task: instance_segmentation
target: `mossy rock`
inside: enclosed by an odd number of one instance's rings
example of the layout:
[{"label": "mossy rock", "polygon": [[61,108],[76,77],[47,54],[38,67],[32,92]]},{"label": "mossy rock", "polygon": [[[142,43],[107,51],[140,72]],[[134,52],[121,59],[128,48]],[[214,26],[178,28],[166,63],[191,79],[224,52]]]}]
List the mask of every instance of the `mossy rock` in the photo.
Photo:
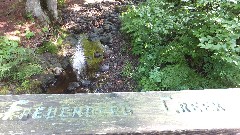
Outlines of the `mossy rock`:
[{"label": "mossy rock", "polygon": [[[87,68],[87,74],[91,76],[92,75],[98,70],[100,65],[103,60],[103,57],[104,49],[101,43],[99,42],[101,41],[90,41],[86,38],[83,38],[82,41],[82,46],[84,50],[85,58],[86,56]],[[97,57],[95,57],[95,54],[99,54],[99,56]]]}]

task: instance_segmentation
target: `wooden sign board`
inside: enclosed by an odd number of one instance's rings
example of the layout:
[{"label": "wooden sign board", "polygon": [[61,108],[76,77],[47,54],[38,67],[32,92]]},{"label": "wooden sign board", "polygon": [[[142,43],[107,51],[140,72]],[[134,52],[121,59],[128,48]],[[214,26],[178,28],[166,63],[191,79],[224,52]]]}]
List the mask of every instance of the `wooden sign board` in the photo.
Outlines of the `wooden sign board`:
[{"label": "wooden sign board", "polygon": [[223,89],[225,90],[213,89],[215,90],[183,91],[153,92],[113,93],[99,94],[49,95],[14,95],[0,96],[0,134],[81,134],[103,134],[126,133],[201,133],[213,132],[216,133],[240,133],[240,89]]}]

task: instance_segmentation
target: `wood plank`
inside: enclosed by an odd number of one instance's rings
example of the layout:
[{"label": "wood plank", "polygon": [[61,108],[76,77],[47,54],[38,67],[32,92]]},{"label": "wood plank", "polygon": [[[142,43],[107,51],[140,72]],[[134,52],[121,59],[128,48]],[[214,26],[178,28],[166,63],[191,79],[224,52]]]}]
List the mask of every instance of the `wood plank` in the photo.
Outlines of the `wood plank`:
[{"label": "wood plank", "polygon": [[174,133],[222,133],[228,132],[235,133],[240,133],[240,89],[213,89],[215,90],[181,91],[151,92],[116,93],[96,94],[78,94],[66,95],[62,94],[50,95],[14,95],[0,96],[0,134],[87,134],[102,134],[125,133],[161,133],[165,134]]}]

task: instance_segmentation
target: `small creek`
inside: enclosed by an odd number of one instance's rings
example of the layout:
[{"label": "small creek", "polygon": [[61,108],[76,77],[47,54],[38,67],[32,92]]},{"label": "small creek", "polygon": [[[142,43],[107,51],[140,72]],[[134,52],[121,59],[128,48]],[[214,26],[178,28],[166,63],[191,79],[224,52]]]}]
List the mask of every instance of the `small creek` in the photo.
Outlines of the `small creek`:
[{"label": "small creek", "polygon": [[57,80],[54,84],[54,85],[49,86],[48,90],[47,91],[48,94],[60,94],[64,93],[64,92],[68,87],[71,82],[76,82],[77,80],[76,74],[73,71],[72,67],[69,65],[65,71],[59,76],[58,75]]},{"label": "small creek", "polygon": [[59,94],[64,93],[68,94],[79,93],[87,93],[91,92],[91,93],[95,91],[91,86],[92,86],[92,82],[96,81],[96,76],[95,76],[100,69],[101,64],[103,60],[103,56],[104,50],[103,45],[99,42],[101,41],[91,41],[84,35],[75,35],[73,34],[69,36],[68,35],[67,39],[72,39],[76,38],[78,40],[77,44],[71,43],[71,48],[66,51],[71,51],[71,56],[68,58],[70,63],[62,72],[59,76],[55,76],[56,80],[53,84],[49,85],[47,89],[47,93],[52,94]]},{"label": "small creek", "polygon": [[[104,1],[86,4],[81,4],[74,0],[73,4],[69,4],[62,12],[63,26],[70,34],[75,35],[68,38],[70,42],[63,44],[63,51],[65,53],[59,56],[65,58],[69,61],[66,65],[61,63],[61,57],[59,64],[52,64],[51,69],[58,67],[62,70],[61,74],[57,74],[51,71],[50,70],[51,79],[47,79],[46,86],[44,85],[43,91],[47,93],[57,94],[64,93],[86,93],[91,92],[96,93],[119,92],[128,92],[133,91],[136,87],[135,81],[127,77],[122,75],[122,72],[126,63],[133,62],[133,68],[137,63],[134,57],[127,53],[129,49],[128,44],[125,40],[124,37],[120,31],[121,25],[120,16],[122,12],[126,11],[128,6],[134,4],[134,0],[114,1],[110,2],[106,0]],[[49,63],[53,63],[52,56],[47,59]],[[87,34],[85,37],[78,36],[83,33]],[[84,57],[82,57],[83,53],[84,51]]]}]

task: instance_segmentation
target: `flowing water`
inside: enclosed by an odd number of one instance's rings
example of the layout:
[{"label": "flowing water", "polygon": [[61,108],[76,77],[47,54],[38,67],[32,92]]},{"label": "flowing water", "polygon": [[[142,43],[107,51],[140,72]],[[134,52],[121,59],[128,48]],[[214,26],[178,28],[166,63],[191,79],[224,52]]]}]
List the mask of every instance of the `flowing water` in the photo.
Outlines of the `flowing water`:
[{"label": "flowing water", "polygon": [[72,67],[74,72],[75,72],[77,79],[77,81],[80,81],[81,74],[86,74],[82,72],[85,72],[86,66],[86,61],[83,48],[82,45],[82,38],[79,39],[78,40],[78,44],[77,44],[75,53],[72,58]]},{"label": "flowing water", "polygon": [[64,92],[67,88],[71,82],[76,82],[77,80],[77,78],[75,72],[74,72],[72,67],[69,65],[61,75],[57,77],[57,79],[56,83],[53,84],[55,85],[49,86],[49,87],[47,91],[48,94],[60,94],[64,93]]},{"label": "flowing water", "polygon": [[[93,77],[99,69],[99,67],[103,59],[103,49],[102,45],[99,41],[97,42],[90,41],[83,35],[79,35],[81,36],[77,36],[78,41],[77,44],[73,45],[75,49],[74,53],[73,53],[72,57],[69,58],[70,63],[66,69],[57,77],[57,81],[53,85],[48,87],[47,93],[56,94],[65,93],[69,93],[69,91],[66,91],[74,83],[80,85],[76,87],[75,91],[79,93],[91,92],[95,91],[90,89],[86,91],[86,86],[82,86],[87,84],[85,83],[96,81],[94,77]],[[94,54],[97,52],[102,52],[101,57],[94,58]],[[81,88],[85,87],[84,90]],[[76,35],[72,37],[75,38]],[[81,84],[84,83],[86,84]]]}]

